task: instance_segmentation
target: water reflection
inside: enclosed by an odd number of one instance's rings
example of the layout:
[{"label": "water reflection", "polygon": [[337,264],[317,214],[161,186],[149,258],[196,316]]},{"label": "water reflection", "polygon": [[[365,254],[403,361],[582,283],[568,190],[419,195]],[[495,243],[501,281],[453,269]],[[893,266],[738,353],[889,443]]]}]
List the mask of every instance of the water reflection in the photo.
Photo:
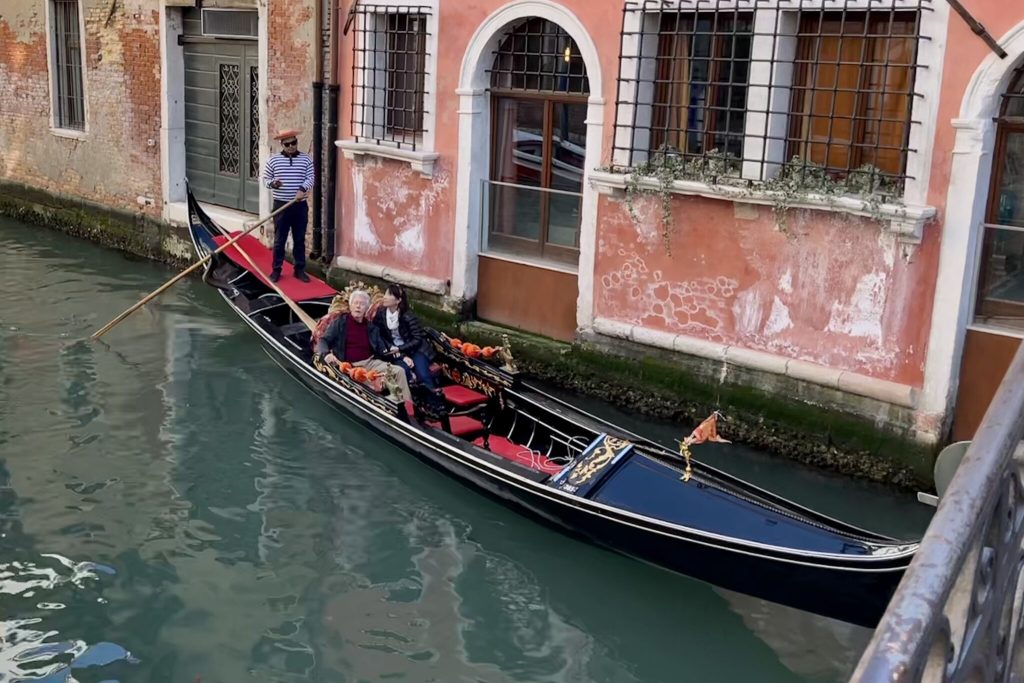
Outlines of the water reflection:
[{"label": "water reflection", "polygon": [[[167,273],[64,238],[0,223],[0,247],[2,276],[21,282],[47,278],[59,262],[67,298],[23,290],[5,310],[0,342],[0,558],[1,680],[232,681],[567,681],[626,682],[842,680],[852,668],[864,634],[817,617],[727,593],[568,538],[506,510],[411,458],[319,402],[274,365],[206,287],[192,282],[172,291],[142,318],[112,332],[107,346],[74,342],[162,281]],[[92,285],[108,293],[95,305]]]}]

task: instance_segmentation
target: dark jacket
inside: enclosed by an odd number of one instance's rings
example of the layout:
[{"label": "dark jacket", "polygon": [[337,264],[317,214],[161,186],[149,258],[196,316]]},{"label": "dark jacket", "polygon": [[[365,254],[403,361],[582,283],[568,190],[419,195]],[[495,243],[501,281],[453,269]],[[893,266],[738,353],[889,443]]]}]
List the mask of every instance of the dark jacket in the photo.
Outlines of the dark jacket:
[{"label": "dark jacket", "polygon": [[[348,313],[341,315],[330,324],[322,337],[316,345],[315,353],[323,356],[331,352],[341,361],[345,361],[346,341],[346,326],[350,316]],[[378,327],[372,320],[367,320],[369,341],[374,357],[383,358],[391,344],[385,344]]]},{"label": "dark jacket", "polygon": [[[428,360],[434,358],[434,349],[427,339],[424,331],[417,317],[412,312],[407,311],[399,316],[399,333],[404,343],[399,347],[399,351],[402,356],[411,356],[416,353],[423,353]],[[381,305],[374,318],[374,325],[379,331],[379,336],[387,350],[395,346],[392,335],[387,326],[386,315],[386,309]]]}]

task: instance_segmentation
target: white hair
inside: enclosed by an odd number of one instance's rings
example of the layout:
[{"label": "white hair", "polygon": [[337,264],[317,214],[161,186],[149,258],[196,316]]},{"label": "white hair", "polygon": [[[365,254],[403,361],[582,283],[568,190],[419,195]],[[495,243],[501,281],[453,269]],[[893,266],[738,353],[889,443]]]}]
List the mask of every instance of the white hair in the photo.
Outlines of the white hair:
[{"label": "white hair", "polygon": [[370,296],[365,290],[357,289],[350,293],[348,300],[350,306],[358,299],[363,299],[368,306],[372,300]]}]

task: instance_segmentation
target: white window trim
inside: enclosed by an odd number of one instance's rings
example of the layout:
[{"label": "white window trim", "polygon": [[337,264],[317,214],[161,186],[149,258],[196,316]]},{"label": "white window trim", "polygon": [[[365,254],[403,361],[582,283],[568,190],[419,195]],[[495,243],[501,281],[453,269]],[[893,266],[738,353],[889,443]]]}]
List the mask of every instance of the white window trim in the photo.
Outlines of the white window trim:
[{"label": "white window trim", "polygon": [[83,130],[59,127],[57,123],[57,116],[55,75],[55,51],[56,47],[54,37],[55,29],[52,0],[45,0],[46,42],[47,50],[48,89],[50,110],[49,121],[49,129],[52,134],[58,137],[81,140],[86,139],[89,133],[89,106],[86,52],[85,14],[82,0],[78,2],[78,19],[79,23],[82,81],[83,119]]},{"label": "white window trim", "polygon": [[[847,0],[837,8],[832,0],[803,0],[802,5],[793,0],[697,0],[692,4],[678,4],[681,12],[750,10],[754,15],[755,36],[751,48],[752,66],[748,80],[748,110],[773,113],[748,113],[745,121],[744,158],[741,177],[757,181],[770,176],[785,160],[785,146],[777,140],[765,140],[762,132],[788,127],[790,115],[789,106],[768,106],[769,91],[775,100],[787,94],[779,89],[792,77],[779,71],[792,66],[785,61],[770,61],[773,44],[776,53],[795,51],[796,37],[786,41],[758,38],[764,26],[775,27],[778,13],[784,13],[779,22],[796,21],[796,10],[825,11],[840,9],[847,11],[886,11],[894,9],[917,9],[918,0]],[[926,66],[916,70],[915,91],[926,96],[912,98],[910,134],[906,170],[907,179],[901,203],[875,207],[856,197],[829,198],[810,195],[792,207],[829,211],[881,218],[901,240],[913,244],[921,242],[924,226],[936,216],[936,208],[928,204],[928,197],[934,137],[936,128],[949,10],[947,3],[939,2],[921,13],[920,34],[931,39],[918,41],[918,64]],[[653,97],[648,81],[640,79],[641,90],[628,78],[636,67],[634,58],[621,58],[619,68],[623,85],[619,100],[641,104],[620,104],[616,124],[613,163],[621,168],[629,165],[627,148],[641,149],[646,148],[636,136],[645,132],[630,127],[635,109],[638,121],[650,116],[651,106],[642,104]],[[675,193],[757,204],[773,204],[773,193],[688,181],[674,181],[670,189]],[[619,195],[625,187],[626,174],[591,172],[590,181],[603,194]],[[643,13],[635,12],[628,17],[624,30],[622,54],[636,54]],[[656,190],[660,187],[657,182],[641,180],[641,186]],[[764,163],[757,161],[765,144],[770,146]],[[644,60],[652,69],[654,60]],[[773,63],[776,74],[769,73]]]},{"label": "white window trim", "polygon": [[[406,162],[415,170],[425,177],[432,177],[438,155],[435,151],[437,86],[437,72],[440,0],[416,0],[415,5],[430,9],[426,19],[426,58],[424,66],[424,96],[423,133],[417,138],[415,150],[399,148],[398,143],[390,140],[379,140],[363,135],[335,141],[336,147],[342,150],[344,158],[361,164],[370,156]],[[376,10],[372,14],[375,19],[389,14],[390,7],[409,14],[410,6],[409,0],[378,0],[372,4]],[[360,88],[356,88],[352,96],[364,91]],[[360,107],[361,103],[354,100],[353,107]],[[376,92],[384,93],[385,89],[375,89]],[[365,19],[367,15],[362,15],[357,21]]]}]

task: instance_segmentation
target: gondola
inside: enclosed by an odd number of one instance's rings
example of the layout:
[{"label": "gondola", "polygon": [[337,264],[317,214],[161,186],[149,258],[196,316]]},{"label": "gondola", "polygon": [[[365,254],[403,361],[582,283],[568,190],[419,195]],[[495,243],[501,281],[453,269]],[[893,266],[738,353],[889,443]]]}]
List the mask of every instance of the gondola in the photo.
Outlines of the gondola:
[{"label": "gondola", "polygon": [[[206,267],[204,281],[218,289],[225,302],[257,336],[272,359],[314,393],[426,463],[525,514],[604,547],[717,586],[863,626],[875,627],[918,545],[893,539],[828,517],[696,461],[691,479],[683,481],[684,464],[678,453],[615,426],[537,388],[506,367],[465,353],[445,335],[429,329],[445,406],[426,409],[417,402],[396,402],[365,384],[325,366],[312,350],[310,330],[263,277],[270,269],[270,251],[251,235],[238,242],[257,268],[229,250],[214,256]],[[315,321],[326,315],[336,290],[314,277],[309,284],[285,276],[278,285]],[[232,235],[215,224],[189,192],[190,234],[198,256],[207,256]]]}]

